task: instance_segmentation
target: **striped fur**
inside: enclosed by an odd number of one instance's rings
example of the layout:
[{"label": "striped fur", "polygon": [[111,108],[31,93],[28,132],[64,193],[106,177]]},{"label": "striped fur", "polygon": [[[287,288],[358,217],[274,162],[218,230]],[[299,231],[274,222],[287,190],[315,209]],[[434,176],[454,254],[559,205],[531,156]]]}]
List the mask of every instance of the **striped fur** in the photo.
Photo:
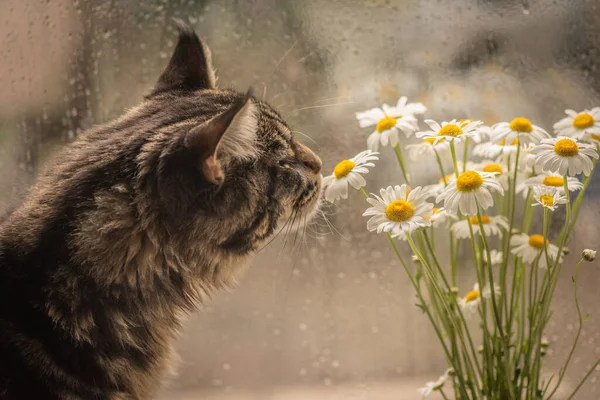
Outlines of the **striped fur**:
[{"label": "striped fur", "polygon": [[[172,59],[152,93],[139,105],[117,120],[87,131],[58,155],[54,165],[41,175],[20,207],[13,211],[0,225],[0,400],[41,399],[149,399],[156,390],[169,360],[171,342],[182,322],[182,317],[217,290],[231,286],[237,273],[288,217],[313,214],[321,193],[320,160],[311,151],[294,140],[283,118],[267,104],[235,91],[217,89],[207,48],[190,29],[180,23],[180,39]],[[223,175],[210,180],[214,170]]]}]

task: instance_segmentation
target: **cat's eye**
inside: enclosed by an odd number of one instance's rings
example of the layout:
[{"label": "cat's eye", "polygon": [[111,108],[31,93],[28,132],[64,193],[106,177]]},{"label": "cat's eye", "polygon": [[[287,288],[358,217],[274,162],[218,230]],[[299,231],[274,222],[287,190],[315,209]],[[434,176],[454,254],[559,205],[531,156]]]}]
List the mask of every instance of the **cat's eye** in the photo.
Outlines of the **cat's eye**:
[{"label": "cat's eye", "polygon": [[290,169],[292,168],[291,164],[286,160],[279,160],[278,165],[283,168]]}]

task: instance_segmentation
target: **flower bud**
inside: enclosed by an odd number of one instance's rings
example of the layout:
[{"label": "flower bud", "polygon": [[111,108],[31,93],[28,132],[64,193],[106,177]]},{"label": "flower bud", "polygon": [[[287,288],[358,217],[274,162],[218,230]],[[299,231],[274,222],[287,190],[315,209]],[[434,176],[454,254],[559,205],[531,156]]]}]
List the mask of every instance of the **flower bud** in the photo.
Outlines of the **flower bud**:
[{"label": "flower bud", "polygon": [[412,254],[411,259],[414,263],[420,264],[421,261],[420,260],[418,257],[419,256],[413,255]]},{"label": "flower bud", "polygon": [[541,339],[540,346],[541,346],[543,350],[544,349],[548,347],[549,347],[550,344],[548,340],[545,337]]},{"label": "flower bud", "polygon": [[562,253],[565,255],[568,255],[570,252],[569,248],[566,246],[565,245],[562,249]]},{"label": "flower bud", "polygon": [[582,257],[585,261],[590,262],[594,261],[596,257],[596,250],[586,249],[582,251]]}]

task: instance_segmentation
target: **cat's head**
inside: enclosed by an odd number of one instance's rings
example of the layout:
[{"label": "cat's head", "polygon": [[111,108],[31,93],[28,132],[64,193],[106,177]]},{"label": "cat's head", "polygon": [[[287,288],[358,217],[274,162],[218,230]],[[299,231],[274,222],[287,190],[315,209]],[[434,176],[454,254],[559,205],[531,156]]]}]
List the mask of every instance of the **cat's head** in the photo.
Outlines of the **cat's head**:
[{"label": "cat's head", "polygon": [[254,98],[250,92],[242,93],[217,87],[209,49],[190,28],[179,22],[179,39],[171,59],[151,93],[146,97],[143,110],[151,109],[168,116],[168,120],[141,149],[138,158],[138,181],[141,189],[151,191],[154,198],[154,208],[159,210],[168,227],[173,231],[187,232],[189,240],[195,240],[194,233],[202,232],[202,236],[225,251],[241,254],[257,249],[287,221],[296,225],[311,218],[316,211],[321,195],[321,161],[313,152],[296,140],[283,118],[269,105]]}]

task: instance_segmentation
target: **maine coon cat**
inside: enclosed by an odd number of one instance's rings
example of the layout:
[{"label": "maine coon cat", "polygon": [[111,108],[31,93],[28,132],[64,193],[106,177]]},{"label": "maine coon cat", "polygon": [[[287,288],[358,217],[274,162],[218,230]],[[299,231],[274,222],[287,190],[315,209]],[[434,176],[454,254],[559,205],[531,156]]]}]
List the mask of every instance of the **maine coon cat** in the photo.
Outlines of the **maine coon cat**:
[{"label": "maine coon cat", "polygon": [[208,48],[190,28],[179,22],[180,37],[168,66],[144,101],[120,118],[82,134],[57,157],[55,165],[40,176],[21,206],[12,212],[0,226],[0,400],[41,399],[149,399],[156,390],[168,362],[171,340],[181,324],[181,317],[211,293],[230,284],[236,273],[288,218],[307,219],[315,212],[321,193],[320,158],[294,139],[289,128],[276,110],[248,94],[217,88]]}]

